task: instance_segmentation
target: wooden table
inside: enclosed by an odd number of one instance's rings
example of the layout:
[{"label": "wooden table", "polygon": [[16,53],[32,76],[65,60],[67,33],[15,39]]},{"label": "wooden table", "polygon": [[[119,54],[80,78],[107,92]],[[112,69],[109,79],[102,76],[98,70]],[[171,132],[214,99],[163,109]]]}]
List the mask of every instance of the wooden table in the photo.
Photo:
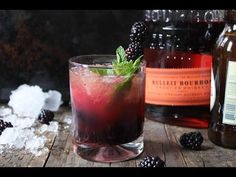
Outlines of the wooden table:
[{"label": "wooden table", "polygon": [[67,124],[63,122],[64,117],[70,115],[70,109],[66,107],[62,107],[56,114],[55,118],[59,123],[59,132],[57,135],[53,133],[48,133],[47,136],[48,140],[46,145],[50,150],[37,157],[22,150],[20,151],[13,151],[10,153],[3,152],[0,156],[0,166],[3,167],[136,167],[139,160],[148,154],[153,155],[157,155],[166,161],[166,166],[169,167],[236,167],[236,150],[226,149],[215,145],[208,140],[206,129],[200,129],[200,130],[204,137],[204,141],[202,145],[202,150],[198,151],[192,151],[181,148],[178,139],[183,132],[196,131],[196,129],[177,127],[163,124],[145,119],[144,136],[145,146],[144,151],[140,156],[135,159],[118,163],[97,163],[88,161],[81,158],[73,152],[71,142],[70,129]]}]

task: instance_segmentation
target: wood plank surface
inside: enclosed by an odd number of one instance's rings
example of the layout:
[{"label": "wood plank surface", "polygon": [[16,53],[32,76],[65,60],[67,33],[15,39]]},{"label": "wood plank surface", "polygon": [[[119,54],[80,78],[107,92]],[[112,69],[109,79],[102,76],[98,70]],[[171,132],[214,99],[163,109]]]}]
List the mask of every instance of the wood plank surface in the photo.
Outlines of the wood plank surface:
[{"label": "wood plank surface", "polygon": [[[165,161],[167,167],[236,167],[236,150],[228,149],[214,145],[208,138],[206,129],[200,129],[186,128],[159,123],[146,119],[144,127],[144,152],[139,156],[137,158],[122,162],[114,163],[101,163],[88,161],[80,157],[73,151],[70,125],[64,122],[64,119],[71,116],[70,108],[66,107],[63,107],[56,113],[55,120],[59,122],[59,129],[58,134],[52,133],[46,133],[47,141],[45,147],[49,149],[44,151],[40,156],[35,156],[32,154],[23,150],[9,150],[0,154],[0,167],[127,167],[137,167],[140,160],[147,155],[157,155]],[[191,131],[200,131],[204,138],[201,150],[197,151],[188,150],[181,147],[179,143],[179,139],[182,134]]]}]

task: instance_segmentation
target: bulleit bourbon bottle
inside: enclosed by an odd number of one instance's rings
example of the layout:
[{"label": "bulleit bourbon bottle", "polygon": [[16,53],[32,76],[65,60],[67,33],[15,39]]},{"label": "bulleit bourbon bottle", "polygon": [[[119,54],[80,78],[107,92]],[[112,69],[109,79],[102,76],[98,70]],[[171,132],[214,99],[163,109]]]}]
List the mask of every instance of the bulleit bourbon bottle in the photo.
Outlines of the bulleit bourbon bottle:
[{"label": "bulleit bourbon bottle", "polygon": [[209,123],[210,113],[209,104],[210,106],[211,67],[212,63],[212,50],[217,38],[224,27],[224,23],[223,19],[224,15],[224,10],[145,10],[145,18],[148,28],[148,37],[144,51],[144,58],[147,64],[146,73],[146,118],[174,125],[199,128],[207,128]]}]

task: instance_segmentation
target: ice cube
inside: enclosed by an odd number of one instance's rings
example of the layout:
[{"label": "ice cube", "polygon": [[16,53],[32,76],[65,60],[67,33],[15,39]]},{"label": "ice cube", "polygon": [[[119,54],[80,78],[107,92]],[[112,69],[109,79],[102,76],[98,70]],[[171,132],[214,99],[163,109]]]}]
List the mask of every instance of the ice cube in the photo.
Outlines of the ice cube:
[{"label": "ice cube", "polygon": [[14,142],[11,143],[13,144],[9,144],[15,148],[20,149],[25,147],[26,142],[33,138],[34,137],[35,137],[34,131],[33,127],[32,129],[24,129],[16,128],[16,130],[18,133],[18,135]]},{"label": "ice cube", "polygon": [[20,86],[15,90],[13,91],[12,92],[10,96],[10,100],[8,103],[9,106],[13,108],[13,112],[18,115],[24,117],[30,117],[37,118],[40,113],[40,112],[44,105],[45,101],[45,95],[41,88],[38,86],[31,86],[24,84]]},{"label": "ice cube", "polygon": [[16,115],[12,114],[13,115],[10,115],[3,117],[3,120],[6,122],[10,122],[14,127],[17,123],[16,122],[18,118]]},{"label": "ice cube", "polygon": [[58,126],[59,128],[58,123],[59,122],[53,121],[51,121],[48,127],[47,131],[57,133],[58,131]]},{"label": "ice cube", "polygon": [[63,122],[67,124],[71,124],[72,122],[72,116],[66,115],[63,121]]},{"label": "ice cube", "polygon": [[58,111],[59,108],[62,103],[63,103],[61,99],[62,96],[61,93],[55,90],[49,90],[46,94],[45,92],[46,101],[45,99],[45,104],[43,108],[44,109],[46,109],[52,111]]},{"label": "ice cube", "polygon": [[1,108],[0,106],[0,117],[8,116],[8,115],[12,114],[12,109],[7,107],[2,106]]},{"label": "ice cube", "polygon": [[42,134],[43,133],[47,131],[48,132],[52,132],[57,133],[58,129],[58,122],[54,121],[51,121],[49,124],[49,125],[44,124],[40,127],[39,132],[40,133]]},{"label": "ice cube", "polygon": [[17,117],[17,116],[13,114],[13,115],[6,116],[2,119],[7,122],[11,122],[11,124],[15,127],[22,128],[20,129],[24,128],[28,128],[32,126],[34,124],[35,120],[35,119],[30,117],[26,117],[22,118],[23,117]]},{"label": "ice cube", "polygon": [[49,152],[49,149],[46,147],[45,147],[41,149],[36,152],[34,152],[32,153],[36,155],[34,156],[39,156],[43,154],[45,154]]},{"label": "ice cube", "polygon": [[42,137],[33,136],[32,138],[27,141],[26,140],[25,149],[30,151],[30,152],[34,154],[38,154],[38,150],[44,147],[45,141],[46,143],[46,139],[43,135]]},{"label": "ice cube", "polygon": [[18,130],[18,128],[6,128],[2,133],[0,137],[0,145],[5,145],[7,144],[11,147],[14,143],[19,135]]},{"label": "ice cube", "polygon": [[0,145],[0,153],[1,155],[4,151],[4,146]]},{"label": "ice cube", "polygon": [[47,132],[48,126],[49,125],[43,124],[39,129],[39,133],[41,133],[41,134],[45,132],[46,130]]}]

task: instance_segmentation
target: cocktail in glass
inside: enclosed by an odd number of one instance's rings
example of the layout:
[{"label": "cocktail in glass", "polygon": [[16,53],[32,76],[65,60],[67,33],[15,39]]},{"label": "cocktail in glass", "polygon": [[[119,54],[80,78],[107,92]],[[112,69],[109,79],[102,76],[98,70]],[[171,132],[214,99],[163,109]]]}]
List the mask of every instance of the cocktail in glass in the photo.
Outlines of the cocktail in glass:
[{"label": "cocktail in glass", "polygon": [[[132,77],[129,78],[125,76],[116,76],[112,70],[111,63],[115,58],[115,55],[85,55],[71,58],[69,64],[70,88],[72,112],[72,132],[74,149],[78,155],[89,160],[103,162],[117,162],[127,160],[138,156],[143,150],[144,145],[143,140],[144,109],[145,85],[145,64],[143,61],[140,68]],[[109,71],[104,75],[103,70]]]}]

